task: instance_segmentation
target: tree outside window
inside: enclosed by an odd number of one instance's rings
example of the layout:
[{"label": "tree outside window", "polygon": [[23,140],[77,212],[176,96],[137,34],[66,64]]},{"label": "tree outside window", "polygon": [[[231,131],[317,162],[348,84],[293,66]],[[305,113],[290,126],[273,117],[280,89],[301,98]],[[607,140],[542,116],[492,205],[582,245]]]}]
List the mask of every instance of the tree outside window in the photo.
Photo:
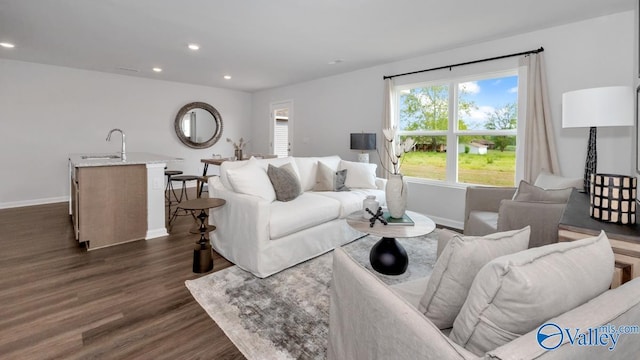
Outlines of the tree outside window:
[{"label": "tree outside window", "polygon": [[513,186],[515,181],[518,101],[518,76],[512,71],[498,76],[482,77],[470,79],[396,87],[399,109],[397,120],[400,137],[410,136],[416,140],[416,145],[413,151],[406,154],[402,164],[403,174],[412,177],[450,182],[503,186]]}]

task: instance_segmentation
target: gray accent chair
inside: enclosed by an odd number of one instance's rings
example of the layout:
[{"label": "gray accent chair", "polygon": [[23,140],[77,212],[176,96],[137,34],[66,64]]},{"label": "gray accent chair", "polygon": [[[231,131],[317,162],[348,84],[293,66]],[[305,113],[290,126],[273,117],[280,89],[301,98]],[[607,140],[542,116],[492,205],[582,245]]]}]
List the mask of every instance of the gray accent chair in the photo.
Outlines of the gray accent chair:
[{"label": "gray accent chair", "polygon": [[531,229],[529,248],[550,244],[558,242],[558,225],[567,204],[529,201],[512,201],[516,188],[512,187],[507,188],[472,186],[467,188],[466,193],[464,229],[464,235],[481,236],[497,232],[520,229],[529,225]]}]

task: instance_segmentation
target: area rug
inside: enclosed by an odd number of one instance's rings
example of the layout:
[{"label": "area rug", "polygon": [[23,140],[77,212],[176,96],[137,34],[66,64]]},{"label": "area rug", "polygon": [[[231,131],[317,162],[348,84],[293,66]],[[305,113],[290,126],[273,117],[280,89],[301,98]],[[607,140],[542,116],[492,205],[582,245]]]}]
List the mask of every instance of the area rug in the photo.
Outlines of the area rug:
[{"label": "area rug", "polygon": [[[248,359],[325,359],[328,340],[329,300],[329,288],[331,279],[333,251],[263,279],[257,278],[250,273],[234,266],[194,280],[186,280],[186,285],[195,299]],[[404,274],[396,276],[383,275],[372,270],[368,258],[371,247],[379,238],[366,236],[342,247],[356,260],[369,269],[387,284],[394,284],[429,275],[436,260],[437,240],[430,237],[405,238],[397,240],[405,247],[409,256],[409,268]]]}]

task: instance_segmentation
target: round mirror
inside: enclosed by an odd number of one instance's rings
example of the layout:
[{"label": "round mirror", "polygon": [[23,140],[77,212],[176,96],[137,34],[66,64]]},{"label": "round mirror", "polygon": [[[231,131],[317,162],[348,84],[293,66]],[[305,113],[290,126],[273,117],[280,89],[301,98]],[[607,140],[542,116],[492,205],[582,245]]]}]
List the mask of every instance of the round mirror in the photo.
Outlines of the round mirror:
[{"label": "round mirror", "polygon": [[179,111],[175,119],[174,126],[178,138],[186,145],[192,148],[207,148],[215,144],[221,138],[223,127],[222,118],[218,111],[212,106],[206,103],[200,102],[192,102],[182,107]]}]

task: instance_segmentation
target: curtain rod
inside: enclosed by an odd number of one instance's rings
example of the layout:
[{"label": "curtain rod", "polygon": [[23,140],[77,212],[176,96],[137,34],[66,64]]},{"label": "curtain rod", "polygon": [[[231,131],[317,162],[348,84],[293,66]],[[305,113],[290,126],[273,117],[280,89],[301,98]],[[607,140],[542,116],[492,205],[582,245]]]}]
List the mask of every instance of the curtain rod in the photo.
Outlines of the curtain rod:
[{"label": "curtain rod", "polygon": [[517,53],[506,55],[488,58],[461,63],[444,66],[404,73],[386,76],[383,76],[383,80],[389,79],[397,77],[409,75],[437,70],[450,68],[448,69],[450,70],[454,67],[473,64],[483,62],[491,61],[506,58],[543,52],[545,48],[541,47],[539,49],[533,50]]}]

